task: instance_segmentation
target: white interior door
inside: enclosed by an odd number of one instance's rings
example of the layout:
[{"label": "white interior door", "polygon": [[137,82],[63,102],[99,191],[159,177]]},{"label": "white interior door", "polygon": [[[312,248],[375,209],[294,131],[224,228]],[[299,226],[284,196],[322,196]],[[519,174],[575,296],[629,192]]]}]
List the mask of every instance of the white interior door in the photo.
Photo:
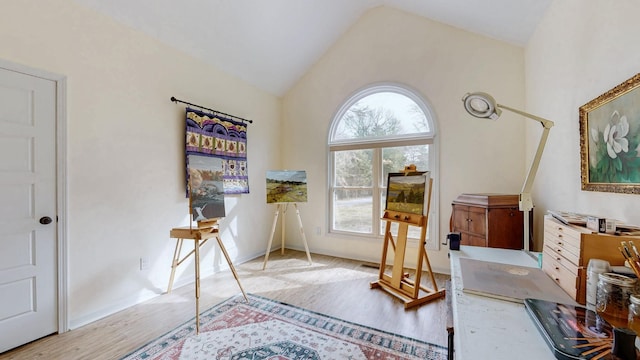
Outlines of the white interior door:
[{"label": "white interior door", "polygon": [[58,331],[57,278],[56,164],[56,82],[46,79],[0,68],[0,353],[17,346]]}]

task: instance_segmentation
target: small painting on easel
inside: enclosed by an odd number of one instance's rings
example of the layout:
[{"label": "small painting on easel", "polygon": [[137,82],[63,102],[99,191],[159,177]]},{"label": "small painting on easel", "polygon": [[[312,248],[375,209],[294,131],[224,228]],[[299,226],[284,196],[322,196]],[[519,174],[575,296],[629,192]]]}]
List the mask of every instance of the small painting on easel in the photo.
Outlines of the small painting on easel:
[{"label": "small painting on easel", "polygon": [[281,170],[273,171],[266,171],[266,181],[267,203],[292,203],[307,202],[307,178],[306,171],[302,170],[294,171]]},{"label": "small painting on easel", "polygon": [[187,159],[188,163],[188,182],[190,189],[190,198],[191,209],[194,221],[200,221],[208,219],[219,218],[225,217],[225,212],[223,182],[223,170],[222,159],[212,157],[193,155],[188,155]]},{"label": "small painting on easel", "polygon": [[387,185],[386,204],[386,210],[422,215],[424,215],[425,207],[425,194],[428,183],[429,176],[429,172],[415,172],[410,174],[400,173],[389,173]]}]

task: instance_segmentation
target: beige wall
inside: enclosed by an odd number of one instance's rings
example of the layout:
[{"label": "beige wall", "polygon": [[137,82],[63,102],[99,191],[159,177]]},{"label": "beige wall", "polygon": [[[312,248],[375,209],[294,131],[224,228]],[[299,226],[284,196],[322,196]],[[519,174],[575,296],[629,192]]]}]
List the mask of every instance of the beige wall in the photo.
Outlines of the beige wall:
[{"label": "beige wall", "polygon": [[[390,81],[411,87],[431,105],[438,131],[439,171],[439,241],[448,232],[451,201],[462,192],[518,193],[525,175],[525,120],[507,113],[497,122],[474,119],[464,112],[460,99],[466,91],[488,91],[502,103],[523,109],[525,102],[525,56],[524,49],[382,6],[366,13],[281,100],[70,1],[8,0],[0,13],[1,59],[66,76],[68,88],[68,218],[70,319],[73,327],[165,291],[173,245],[167,234],[171,227],[188,224],[183,175],[182,106],[169,102],[170,95],[255,120],[249,127],[249,165],[251,194],[226,197],[228,217],[223,220],[223,238],[235,262],[262,255],[271,229],[274,208],[265,204],[264,172],[272,168],[307,169],[309,178],[309,203],[299,205],[311,251],[378,262],[382,240],[327,235],[327,135],[333,115],[350,95],[368,84]],[[546,206],[579,211],[590,210],[588,204],[616,199],[607,211],[618,217],[629,213],[632,196],[579,193],[577,118],[561,125],[556,110],[563,110],[569,120],[578,106],[631,75],[639,54],[615,57],[625,66],[608,66],[606,37],[592,32],[591,38],[577,30],[565,35],[567,20],[586,28],[588,22],[574,19],[579,3],[575,0],[563,5],[555,4],[527,51],[528,107],[557,121],[538,184],[554,183],[554,190],[543,197],[538,189],[534,195],[540,209]],[[446,249],[428,252],[435,270],[448,271]],[[574,67],[579,58],[595,47],[602,61],[584,61],[582,72]],[[208,247],[203,264],[224,264],[214,247]],[[302,248],[296,229],[288,232],[287,246]],[[150,271],[138,271],[138,260],[143,255],[151,260]],[[191,269],[184,267],[177,283],[191,281]],[[576,135],[569,146],[559,140],[563,125],[567,137]],[[610,36],[627,37],[622,43],[632,43],[631,29]],[[563,152],[568,158],[549,161],[549,153]],[[572,180],[560,183],[553,182],[555,171]],[[555,41],[556,32],[571,43]],[[530,126],[529,142],[538,141]],[[633,13],[619,9],[615,17]],[[291,212],[287,224],[296,226]],[[612,23],[610,14],[599,20]],[[554,107],[540,106],[550,99]],[[587,18],[601,15],[595,10]]]},{"label": "beige wall", "polygon": [[[527,108],[533,113],[554,120],[556,125],[551,131],[534,190],[534,199],[536,203],[536,229],[539,236],[542,232],[542,215],[549,209],[571,211],[615,218],[636,225],[640,224],[640,197],[636,195],[581,191],[580,166],[579,107],[640,72],[640,49],[635,46],[640,29],[640,24],[637,20],[638,2],[633,0],[598,2],[586,2],[578,0],[553,1],[546,15],[526,48],[526,74]],[[538,136],[537,129],[529,128],[527,139],[530,156]],[[538,236],[538,247],[542,237]]]},{"label": "beige wall", "polygon": [[[327,139],[331,121],[339,107],[357,90],[372,83],[389,81],[403,84],[416,90],[431,106],[436,118],[439,146],[439,229],[441,241],[448,231],[452,200],[462,192],[518,193],[524,179],[524,120],[507,113],[497,122],[471,118],[463,109],[461,98],[468,91],[486,91],[493,94],[500,102],[522,108],[524,103],[524,49],[386,7],[379,7],[368,12],[344,34],[315,65],[283,98],[284,129],[282,147],[283,164],[290,169],[307,169],[309,178],[309,202],[300,208],[311,248],[317,252],[378,262],[380,258],[382,239],[365,239],[327,234]],[[434,269],[448,272],[447,253],[443,246],[440,251],[428,251]]]},{"label": "beige wall", "polygon": [[[248,151],[251,194],[226,197],[227,216],[222,223],[223,238],[234,261],[246,260],[264,253],[272,217],[265,203],[264,172],[269,168],[279,167],[279,143],[280,99],[261,91],[94,12],[68,1],[3,0],[0,16],[0,59],[67,76],[68,94],[68,236],[70,321],[73,327],[163,292],[166,288],[174,242],[168,238],[170,227],[188,225],[188,209],[184,194],[184,152],[183,106],[168,101],[172,96],[256,121],[248,129]],[[202,271],[211,273],[213,260],[224,269],[226,263],[212,245],[207,244]],[[183,265],[177,284],[192,280],[192,270]],[[138,263],[141,256],[150,258],[150,271],[140,271]]]}]

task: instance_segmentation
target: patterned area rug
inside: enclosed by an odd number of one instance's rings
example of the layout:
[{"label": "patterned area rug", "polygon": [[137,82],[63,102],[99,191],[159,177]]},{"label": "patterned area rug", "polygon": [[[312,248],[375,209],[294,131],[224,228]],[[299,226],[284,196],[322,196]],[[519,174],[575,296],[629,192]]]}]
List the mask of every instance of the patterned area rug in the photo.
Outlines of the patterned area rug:
[{"label": "patterned area rug", "polygon": [[250,304],[247,304],[242,296],[233,297],[203,312],[200,317],[201,323],[199,336],[195,334],[195,318],[126,356],[122,360],[144,359],[149,360],[202,360],[206,359],[227,360],[260,360],[367,359],[396,360],[403,359],[428,359],[445,360],[447,348],[345,321],[254,295],[249,295]]}]

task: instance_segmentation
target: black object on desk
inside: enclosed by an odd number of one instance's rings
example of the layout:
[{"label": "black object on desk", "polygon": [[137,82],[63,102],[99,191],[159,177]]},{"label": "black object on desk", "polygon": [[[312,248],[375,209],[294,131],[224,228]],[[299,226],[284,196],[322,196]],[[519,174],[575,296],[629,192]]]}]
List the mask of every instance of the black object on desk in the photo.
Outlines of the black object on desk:
[{"label": "black object on desk", "polygon": [[[448,240],[450,250],[460,250],[461,234],[460,232],[452,232],[448,234],[447,235],[447,242]],[[445,245],[447,244],[442,244]]]},{"label": "black object on desk", "polygon": [[525,306],[531,318],[556,358],[561,360],[584,359],[600,359],[611,352],[614,341],[614,330],[610,324],[596,313],[583,307],[546,301],[537,299],[525,299]]},{"label": "black object on desk", "polygon": [[614,328],[614,338],[612,350],[612,354],[623,360],[636,360],[636,353],[635,344],[636,334],[633,330],[626,328]]}]

